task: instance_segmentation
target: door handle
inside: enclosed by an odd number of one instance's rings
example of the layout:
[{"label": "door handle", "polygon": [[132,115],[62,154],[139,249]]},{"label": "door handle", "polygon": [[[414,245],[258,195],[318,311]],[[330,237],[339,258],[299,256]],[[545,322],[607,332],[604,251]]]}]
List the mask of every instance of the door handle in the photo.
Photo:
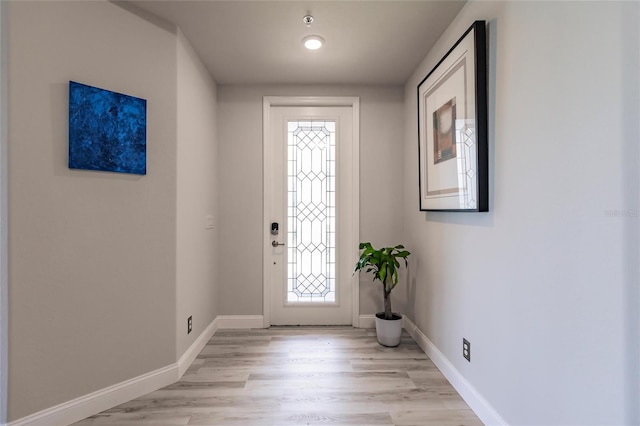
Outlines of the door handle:
[{"label": "door handle", "polygon": [[280,243],[274,240],[275,241],[272,241],[271,245],[274,247],[283,246],[286,244],[284,243]]}]

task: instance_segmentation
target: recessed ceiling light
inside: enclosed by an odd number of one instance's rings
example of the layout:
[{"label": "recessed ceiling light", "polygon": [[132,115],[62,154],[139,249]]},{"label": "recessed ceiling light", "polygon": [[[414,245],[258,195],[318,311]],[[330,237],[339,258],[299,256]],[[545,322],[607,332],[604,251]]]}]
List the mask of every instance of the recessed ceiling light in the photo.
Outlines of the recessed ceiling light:
[{"label": "recessed ceiling light", "polygon": [[306,48],[310,50],[316,50],[320,48],[323,44],[325,40],[321,37],[316,35],[311,35],[303,38],[303,43]]}]

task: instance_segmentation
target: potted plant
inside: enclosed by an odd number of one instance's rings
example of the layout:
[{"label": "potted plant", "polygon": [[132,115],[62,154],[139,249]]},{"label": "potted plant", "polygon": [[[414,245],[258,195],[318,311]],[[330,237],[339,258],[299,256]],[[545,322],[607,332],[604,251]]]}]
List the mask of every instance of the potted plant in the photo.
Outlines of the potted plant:
[{"label": "potted plant", "polygon": [[399,259],[404,260],[405,268],[408,264],[407,258],[411,253],[404,249],[404,245],[398,245],[394,247],[385,247],[380,249],[376,249],[368,242],[359,244],[359,249],[363,250],[353,272],[354,274],[359,271],[363,270],[368,273],[372,273],[374,282],[377,280],[381,282],[383,288],[384,300],[384,312],[380,312],[376,314],[376,332],[378,341],[382,346],[394,347],[399,345],[402,331],[402,315],[392,312],[390,295],[392,291],[398,283],[398,269],[400,265]]}]

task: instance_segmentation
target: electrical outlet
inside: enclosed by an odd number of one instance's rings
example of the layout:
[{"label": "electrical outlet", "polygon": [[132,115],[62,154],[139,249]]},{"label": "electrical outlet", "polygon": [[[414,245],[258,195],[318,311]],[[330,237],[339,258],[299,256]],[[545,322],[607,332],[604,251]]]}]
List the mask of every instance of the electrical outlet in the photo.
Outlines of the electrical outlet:
[{"label": "electrical outlet", "polygon": [[189,316],[187,322],[187,334],[190,334],[192,331],[192,316]]},{"label": "electrical outlet", "polygon": [[469,363],[470,361],[471,352],[470,347],[470,342],[467,340],[463,338],[463,342],[462,349],[463,356]]}]

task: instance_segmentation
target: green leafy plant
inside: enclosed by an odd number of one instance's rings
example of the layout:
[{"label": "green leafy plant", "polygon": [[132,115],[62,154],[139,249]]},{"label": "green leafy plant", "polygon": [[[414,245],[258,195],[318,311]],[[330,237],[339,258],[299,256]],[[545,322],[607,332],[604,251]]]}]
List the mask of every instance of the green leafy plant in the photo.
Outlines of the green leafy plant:
[{"label": "green leafy plant", "polygon": [[380,249],[376,249],[368,242],[364,242],[359,244],[359,249],[363,250],[358,261],[355,266],[353,273],[360,271],[373,274],[373,281],[379,280],[383,286],[384,298],[384,307],[385,319],[393,319],[390,296],[391,292],[398,283],[398,269],[400,265],[399,259],[404,260],[405,268],[408,264],[407,258],[410,254],[410,251],[404,250],[404,245],[398,245],[394,247],[385,247]]}]

